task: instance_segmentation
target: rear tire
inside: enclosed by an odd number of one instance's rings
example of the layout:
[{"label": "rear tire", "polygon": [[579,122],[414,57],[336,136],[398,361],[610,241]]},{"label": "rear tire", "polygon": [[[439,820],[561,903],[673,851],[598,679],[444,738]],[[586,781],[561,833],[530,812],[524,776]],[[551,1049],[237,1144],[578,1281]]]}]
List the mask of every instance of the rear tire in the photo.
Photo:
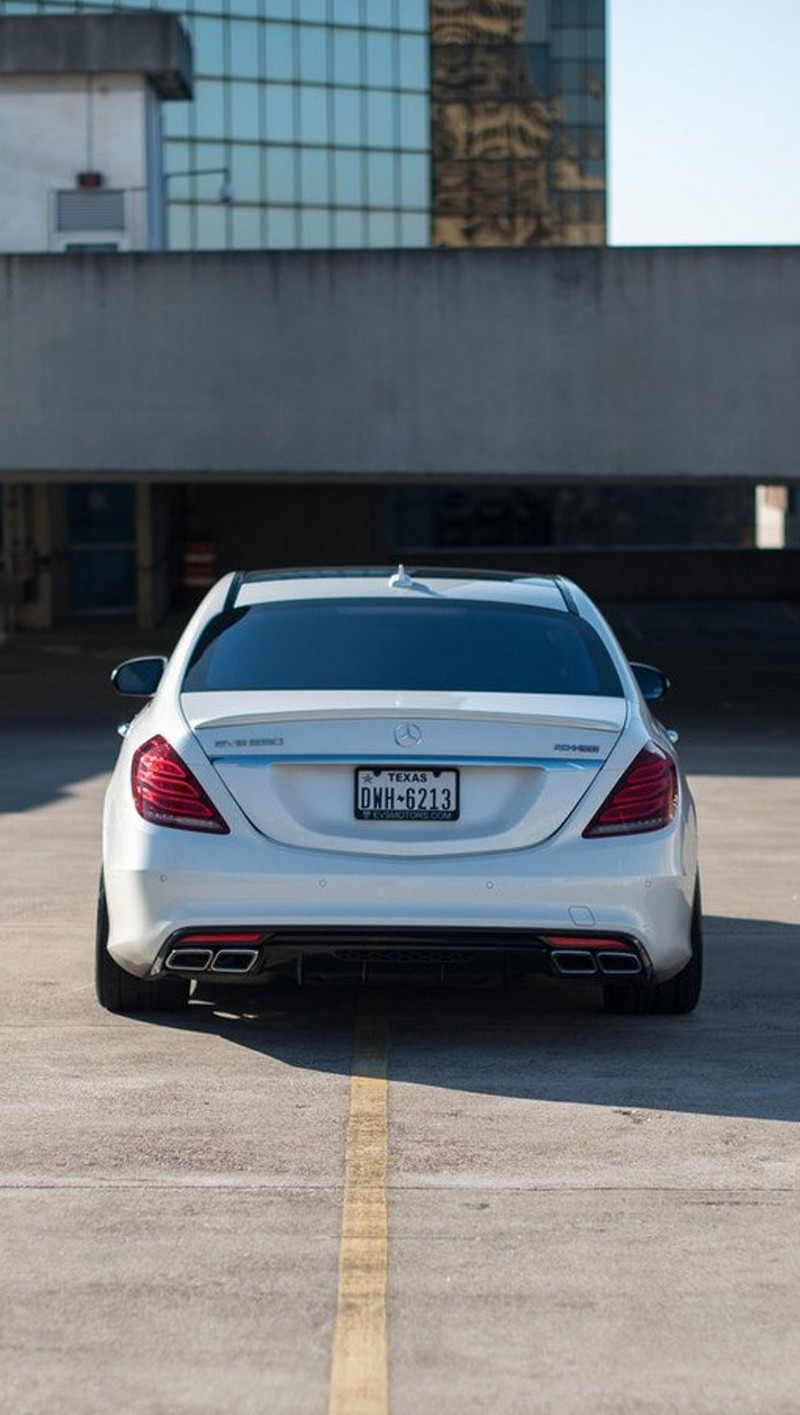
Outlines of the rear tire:
[{"label": "rear tire", "polygon": [[617,1015],[686,1015],[695,1009],[701,996],[703,969],[703,939],[700,883],[698,876],[694,899],[691,930],[692,957],[682,970],[674,977],[660,984],[640,985],[628,983],[615,987],[605,986],[603,992],[604,1009],[609,1013]]},{"label": "rear tire", "polygon": [[98,898],[96,934],[95,983],[97,1001],[109,1012],[124,1014],[147,1013],[178,1010],[186,1006],[189,1000],[190,984],[187,980],[178,978],[142,979],[127,972],[117,964],[108,951],[109,921],[103,880],[101,876]]}]

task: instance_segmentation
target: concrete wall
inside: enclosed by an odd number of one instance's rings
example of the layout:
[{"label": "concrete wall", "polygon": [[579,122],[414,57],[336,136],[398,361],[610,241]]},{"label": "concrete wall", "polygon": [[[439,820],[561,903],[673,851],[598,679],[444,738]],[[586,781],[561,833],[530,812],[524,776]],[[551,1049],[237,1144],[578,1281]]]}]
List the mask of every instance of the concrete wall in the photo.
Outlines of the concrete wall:
[{"label": "concrete wall", "polygon": [[85,75],[136,74],[147,76],[164,100],[192,97],[192,55],[189,37],[174,13],[117,12],[111,13],[0,15],[0,74],[7,76],[34,75],[62,76],[68,73]]},{"label": "concrete wall", "polygon": [[114,475],[180,478],[508,477],[537,480],[724,479],[782,483],[800,479],[800,249],[182,254],[134,256],[6,257],[0,261],[0,474],[9,477]]}]

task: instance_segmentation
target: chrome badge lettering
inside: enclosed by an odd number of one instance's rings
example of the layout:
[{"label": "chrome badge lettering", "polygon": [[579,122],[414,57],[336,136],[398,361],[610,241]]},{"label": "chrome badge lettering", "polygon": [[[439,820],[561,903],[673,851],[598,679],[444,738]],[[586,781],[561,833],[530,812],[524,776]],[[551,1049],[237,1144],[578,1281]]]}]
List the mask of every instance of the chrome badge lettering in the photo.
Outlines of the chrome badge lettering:
[{"label": "chrome badge lettering", "polygon": [[284,745],[284,739],[280,737],[272,737],[268,738],[215,739],[214,747],[220,749],[239,749],[251,747],[280,746]]},{"label": "chrome badge lettering", "polygon": [[552,749],[555,752],[567,752],[571,754],[600,754],[600,749],[599,745],[583,744],[556,743]]}]

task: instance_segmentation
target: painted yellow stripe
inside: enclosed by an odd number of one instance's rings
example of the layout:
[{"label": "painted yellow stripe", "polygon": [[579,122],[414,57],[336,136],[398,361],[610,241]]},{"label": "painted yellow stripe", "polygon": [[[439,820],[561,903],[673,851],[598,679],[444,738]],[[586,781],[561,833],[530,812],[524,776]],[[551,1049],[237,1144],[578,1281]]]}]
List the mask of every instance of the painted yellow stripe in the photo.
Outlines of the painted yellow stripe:
[{"label": "painted yellow stripe", "polygon": [[388,1415],[386,1304],[388,1249],[387,1200],[388,1108],[388,1022],[384,1000],[366,993],[359,998],[345,1157],[345,1178],[340,1255],[337,1312],[327,1415]]}]

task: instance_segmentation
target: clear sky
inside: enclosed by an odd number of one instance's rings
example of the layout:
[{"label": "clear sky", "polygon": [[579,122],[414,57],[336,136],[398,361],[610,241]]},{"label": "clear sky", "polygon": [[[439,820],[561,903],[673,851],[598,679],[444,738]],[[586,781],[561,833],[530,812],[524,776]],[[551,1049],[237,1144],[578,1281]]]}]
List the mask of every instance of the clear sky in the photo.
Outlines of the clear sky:
[{"label": "clear sky", "polygon": [[800,244],[800,0],[607,0],[609,29],[610,239],[612,244]]}]

